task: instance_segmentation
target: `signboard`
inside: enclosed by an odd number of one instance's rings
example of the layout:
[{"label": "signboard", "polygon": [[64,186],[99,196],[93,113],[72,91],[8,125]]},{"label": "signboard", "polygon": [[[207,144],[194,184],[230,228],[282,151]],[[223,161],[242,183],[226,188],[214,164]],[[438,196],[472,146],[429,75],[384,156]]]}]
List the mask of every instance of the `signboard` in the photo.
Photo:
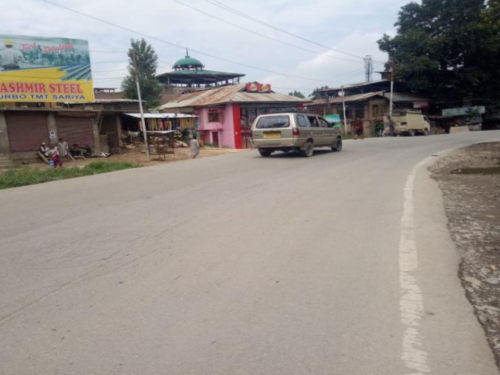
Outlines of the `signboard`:
[{"label": "signboard", "polygon": [[0,102],[86,102],[94,100],[94,95],[88,42],[84,40],[7,35],[0,35]]},{"label": "signboard", "polygon": [[464,116],[468,116],[472,114],[476,115],[477,114],[481,115],[485,113],[485,107],[483,106],[477,106],[473,107],[464,107],[460,108],[444,109],[442,111],[442,116],[445,117]]},{"label": "signboard", "polygon": [[416,109],[428,109],[430,107],[428,102],[414,102],[413,108]]},{"label": "signboard", "polygon": [[340,128],[341,122],[340,115],[338,114],[329,114],[331,115],[326,115],[322,117],[329,123],[334,125],[335,126],[339,126]]},{"label": "signboard", "polygon": [[271,85],[267,84],[263,84],[249,83],[246,88],[247,92],[254,92],[267,93],[271,92]]}]

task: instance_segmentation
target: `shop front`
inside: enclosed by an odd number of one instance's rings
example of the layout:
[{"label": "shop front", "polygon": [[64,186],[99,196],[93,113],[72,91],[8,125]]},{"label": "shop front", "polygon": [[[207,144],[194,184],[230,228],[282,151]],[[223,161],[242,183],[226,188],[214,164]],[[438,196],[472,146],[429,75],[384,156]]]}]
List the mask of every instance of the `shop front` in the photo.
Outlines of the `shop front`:
[{"label": "shop front", "polygon": [[259,115],[272,113],[295,112],[302,111],[305,100],[287,95],[272,92],[270,85],[260,85],[250,84],[231,86],[197,92],[183,96],[160,107],[160,111],[172,111],[195,114],[199,120],[199,125],[196,130],[200,135],[200,140],[206,144],[210,144],[219,147],[226,147],[236,149],[251,148],[251,138],[250,129],[253,122]]},{"label": "shop front", "polygon": [[[159,113],[145,113],[144,115],[147,131],[158,131],[175,130],[179,131],[196,129],[197,125],[197,116],[193,115],[183,114]],[[133,121],[129,122],[126,130],[139,132],[144,130],[141,123],[141,113],[127,113],[126,115],[133,118]]]}]

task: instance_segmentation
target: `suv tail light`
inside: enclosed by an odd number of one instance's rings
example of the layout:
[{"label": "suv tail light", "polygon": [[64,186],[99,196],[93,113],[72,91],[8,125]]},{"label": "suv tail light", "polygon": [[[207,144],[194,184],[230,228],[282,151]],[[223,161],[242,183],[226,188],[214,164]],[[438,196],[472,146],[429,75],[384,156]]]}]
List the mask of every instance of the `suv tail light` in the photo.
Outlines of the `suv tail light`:
[{"label": "suv tail light", "polygon": [[296,137],[300,136],[300,132],[298,128],[294,128],[293,131],[293,136]]}]

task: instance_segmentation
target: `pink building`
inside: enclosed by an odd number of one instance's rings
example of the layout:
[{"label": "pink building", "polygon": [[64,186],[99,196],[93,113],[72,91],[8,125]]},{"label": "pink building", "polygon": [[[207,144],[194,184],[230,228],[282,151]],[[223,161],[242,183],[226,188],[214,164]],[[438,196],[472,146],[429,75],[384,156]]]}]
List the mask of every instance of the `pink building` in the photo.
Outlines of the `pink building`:
[{"label": "pink building", "polygon": [[221,147],[227,147],[237,149],[250,148],[250,128],[255,118],[261,114],[279,112],[291,112],[298,111],[306,100],[287,95],[273,92],[268,85],[250,85],[240,84],[196,92],[175,99],[160,107],[160,111],[167,112],[188,113],[198,115],[199,123],[196,130],[200,135],[200,139],[206,143]]}]

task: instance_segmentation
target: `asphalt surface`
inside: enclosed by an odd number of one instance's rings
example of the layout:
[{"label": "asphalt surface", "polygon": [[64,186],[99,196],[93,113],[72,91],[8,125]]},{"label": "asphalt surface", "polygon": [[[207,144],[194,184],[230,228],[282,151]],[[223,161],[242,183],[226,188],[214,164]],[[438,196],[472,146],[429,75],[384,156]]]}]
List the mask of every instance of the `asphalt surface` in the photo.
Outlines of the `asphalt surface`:
[{"label": "asphalt surface", "polygon": [[415,169],[424,159],[440,157],[443,151],[481,141],[500,139],[500,132],[346,141],[342,152],[319,151],[310,159],[285,154],[263,159],[254,151],[0,191],[0,375],[104,374],[271,374],[400,375],[429,374],[498,375],[491,352],[457,276],[459,257],[447,229],[440,190],[429,177],[425,165]]}]

